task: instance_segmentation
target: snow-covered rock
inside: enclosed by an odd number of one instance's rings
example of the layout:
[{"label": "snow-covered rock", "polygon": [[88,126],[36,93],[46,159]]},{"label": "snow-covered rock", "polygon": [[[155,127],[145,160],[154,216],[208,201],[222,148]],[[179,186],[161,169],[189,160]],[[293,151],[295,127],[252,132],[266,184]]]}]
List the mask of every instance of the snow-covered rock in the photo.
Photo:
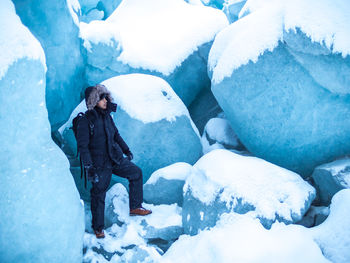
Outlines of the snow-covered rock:
[{"label": "snow-covered rock", "polygon": [[84,70],[84,61],[81,51],[81,42],[79,38],[79,23],[77,15],[74,10],[79,8],[79,3],[75,0],[66,0],[48,1],[44,0],[36,1],[30,1],[14,0],[16,11],[23,22],[40,42],[45,52],[47,68],[46,79],[46,102],[50,123],[54,132],[65,122],[76,105],[79,103],[81,90],[83,89],[85,83]]},{"label": "snow-covered rock", "polygon": [[259,218],[262,224],[267,228],[271,227],[271,224],[276,221],[281,221],[287,223],[291,223],[299,221],[308,209],[315,196],[315,190],[298,175],[292,172],[274,165],[256,157],[248,157],[239,155],[226,150],[214,150],[202,157],[193,167],[193,172],[187,179],[184,189],[184,198],[182,219],[185,233],[193,235],[198,233],[199,230],[208,227],[214,227],[221,214],[228,212],[233,212],[244,214],[250,211],[252,216]]},{"label": "snow-covered rock", "polygon": [[350,145],[349,120],[350,108],[350,15],[350,6],[347,0],[314,0],[306,1],[300,0],[268,1],[248,0],[242,11],[248,14],[220,32],[216,37],[209,56],[209,74],[212,80],[212,91],[237,135],[250,152],[271,162],[306,176],[310,175],[316,166],[349,153]]},{"label": "snow-covered rock", "polygon": [[350,189],[350,158],[344,158],[325,164],[321,165],[315,168],[314,173],[313,171],[312,177],[315,183],[316,191],[317,189],[320,204],[329,205],[332,198],[337,192],[343,189]]},{"label": "snow-covered rock", "polygon": [[13,3],[9,0],[1,0],[0,5],[0,140],[0,236],[0,262],[57,263],[69,261],[79,263],[82,259],[82,247],[84,228],[83,207],[69,171],[69,164],[65,156],[52,140],[45,101],[45,77],[46,69],[44,52],[39,42],[22,23],[15,10]]},{"label": "snow-covered rock", "polygon": [[350,262],[350,212],[349,208],[350,202],[350,189],[345,189],[335,194],[332,200],[330,208],[330,213],[328,217],[325,222],[318,226],[311,229],[310,230],[315,240],[320,246],[323,253],[331,262],[338,263],[345,263]]},{"label": "snow-covered rock", "polygon": [[204,230],[195,236],[191,236],[183,235],[175,242],[163,256],[160,262],[201,262],[205,263],[220,262],[235,262],[246,263],[250,262],[259,263],[293,263],[298,262],[321,263],[331,263],[323,255],[317,244],[309,233],[302,226],[290,225],[287,226],[282,223],[275,223],[269,231],[260,224],[259,220],[250,218],[245,215],[231,214],[222,216],[217,226],[209,230]]},{"label": "snow-covered rock", "polygon": [[[114,99],[118,106],[117,112],[112,114],[114,120],[122,137],[126,142],[133,153],[134,157],[133,161],[142,169],[144,182],[146,182],[152,173],[158,169],[177,162],[185,162],[192,164],[198,160],[201,155],[201,145],[198,131],[193,123],[185,106],[166,81],[152,75],[136,74],[130,74],[114,77],[102,82],[111,92]],[[85,112],[86,108],[85,101],[82,101],[73,112],[69,120],[60,130],[63,135],[65,144],[64,149],[69,148],[71,152],[76,152],[76,144],[72,130],[68,128],[72,125],[72,120],[80,111]],[[117,177],[113,177],[112,181],[121,182]]]},{"label": "snow-covered rock", "polygon": [[171,204],[176,203],[180,206],[182,206],[183,200],[183,187],[185,183],[186,179],[192,171],[192,166],[187,163],[179,162],[155,171],[144,185],[144,200],[148,203],[157,205],[162,204]]},{"label": "snow-covered rock", "polygon": [[89,24],[81,23],[81,34],[87,54],[87,61],[88,65],[86,73],[88,83],[93,85],[113,76],[130,73],[144,73],[159,76],[167,80],[186,105],[190,104],[202,88],[210,86],[206,67],[209,50],[216,33],[229,24],[227,19],[221,11],[203,6],[191,5],[181,0],[150,0],[146,1],[132,0],[124,0],[106,21],[94,21]]}]

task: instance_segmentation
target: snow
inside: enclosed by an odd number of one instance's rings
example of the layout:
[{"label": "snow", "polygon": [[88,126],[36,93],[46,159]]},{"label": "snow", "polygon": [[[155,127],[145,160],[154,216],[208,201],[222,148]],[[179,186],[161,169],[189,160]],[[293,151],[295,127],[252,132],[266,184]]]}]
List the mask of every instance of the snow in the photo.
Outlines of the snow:
[{"label": "snow", "polygon": [[237,198],[241,197],[243,202],[251,203],[255,208],[257,215],[262,215],[266,218],[274,220],[277,215],[282,218],[292,221],[292,213],[301,214],[300,208],[304,208],[306,200],[311,196],[315,195],[315,191],[313,187],[308,184],[297,174],[255,157],[242,156],[226,150],[219,149],[212,151],[205,155],[193,166],[196,172],[192,173],[188,178],[184,187],[184,193],[190,187],[192,195],[205,204],[209,204],[213,202],[222,188],[221,200],[229,203],[233,195]]},{"label": "snow", "polygon": [[91,43],[96,44],[100,42],[104,43],[107,45],[111,46],[115,40],[118,45],[120,49],[122,41],[120,36],[119,31],[115,30],[115,25],[111,23],[107,23],[106,21],[95,20],[88,24],[83,22],[80,23],[80,37],[84,40],[83,44],[86,49],[91,53]]},{"label": "snow", "polygon": [[153,173],[149,179],[148,180],[146,184],[154,184],[160,179],[158,178],[163,178],[167,180],[181,180],[185,181],[189,174],[190,174],[192,167],[190,164],[183,162],[178,162],[166,167],[159,169]]},{"label": "snow", "polygon": [[350,55],[350,12],[350,6],[347,0],[312,0],[308,1],[298,0],[285,0],[281,1],[271,0],[249,0],[241,11],[240,16],[250,13],[220,32],[216,38],[209,56],[209,67],[213,72],[213,79],[214,83],[220,83],[225,77],[229,77],[233,71],[243,65],[247,64],[249,61],[256,62],[259,56],[263,54],[266,50],[272,51],[278,45],[278,41],[283,40],[283,32],[294,31],[298,28],[308,36],[313,41],[326,46],[331,52],[340,54],[344,57]]},{"label": "snow", "polygon": [[[177,117],[184,115],[188,117],[191,121],[192,126],[197,134],[199,135],[198,129],[196,128],[191,119],[187,109],[180,99],[166,81],[158,77],[150,75],[135,73],[114,77],[102,82],[112,94],[115,103],[132,117],[145,123],[157,122],[163,119],[170,121],[175,121]],[[73,111],[68,121],[58,129],[61,135],[66,128],[72,125],[73,118],[80,112],[85,112],[87,109],[84,99]]]},{"label": "snow", "polygon": [[89,24],[81,24],[82,36],[85,46],[89,48],[89,41],[94,41],[100,38],[102,28],[104,35],[101,41],[108,43],[113,39],[117,42],[121,39],[122,47],[122,52],[118,60],[135,68],[141,68],[160,72],[166,76],[171,74],[176,67],[181,65],[181,63],[201,45],[214,39],[215,34],[228,24],[227,17],[219,10],[198,5],[191,5],[181,0],[150,0],[146,1],[132,0],[124,0],[106,21],[95,21]]},{"label": "snow", "polygon": [[325,256],[330,260],[335,263],[346,263],[350,262],[350,212],[349,208],[350,202],[350,189],[345,189],[338,192],[332,199],[330,209],[330,213],[328,217],[325,222],[318,226],[310,229],[310,231],[314,238],[321,248]]},{"label": "snow", "polygon": [[182,235],[170,248],[163,256],[160,262],[198,262],[198,258],[202,263],[220,262],[261,263],[267,262],[272,263],[284,263],[305,262],[312,263],[331,262],[324,258],[320,249],[314,241],[311,235],[307,233],[306,229],[300,226],[291,225],[287,226],[282,223],[275,223],[270,230],[266,230],[257,219],[252,219],[247,216],[235,214],[224,214],[216,227],[210,230],[205,230],[194,236]]},{"label": "snow", "polygon": [[66,0],[67,5],[70,13],[72,17],[75,24],[79,27],[79,21],[78,14],[80,14],[80,10],[81,10],[80,4],[78,0]]},{"label": "snow", "polygon": [[46,65],[45,56],[44,52],[39,42],[21,22],[20,18],[16,14],[14,6],[12,2],[8,0],[4,0],[0,2],[0,39],[3,41],[0,41],[0,80],[4,77],[9,67],[18,60],[22,58],[26,58],[34,60],[40,60],[46,70]]},{"label": "snow", "polygon": [[175,121],[176,117],[184,115],[190,117],[187,109],[180,99],[165,80],[151,75],[139,74],[129,74],[115,77],[102,82],[111,92],[117,104],[133,118],[137,119],[145,123],[156,122],[165,119],[169,121]]}]

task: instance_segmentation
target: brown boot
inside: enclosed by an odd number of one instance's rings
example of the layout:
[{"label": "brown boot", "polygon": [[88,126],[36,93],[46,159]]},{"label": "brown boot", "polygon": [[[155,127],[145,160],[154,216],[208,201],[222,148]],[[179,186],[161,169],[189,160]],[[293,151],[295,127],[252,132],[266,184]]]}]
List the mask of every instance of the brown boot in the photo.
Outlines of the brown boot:
[{"label": "brown boot", "polygon": [[144,208],[143,207],[139,207],[141,208],[138,208],[130,210],[130,216],[144,216],[152,213],[152,211]]},{"label": "brown boot", "polygon": [[96,238],[101,239],[101,238],[105,238],[105,235],[103,230],[100,231],[94,230],[94,232],[96,236]]}]

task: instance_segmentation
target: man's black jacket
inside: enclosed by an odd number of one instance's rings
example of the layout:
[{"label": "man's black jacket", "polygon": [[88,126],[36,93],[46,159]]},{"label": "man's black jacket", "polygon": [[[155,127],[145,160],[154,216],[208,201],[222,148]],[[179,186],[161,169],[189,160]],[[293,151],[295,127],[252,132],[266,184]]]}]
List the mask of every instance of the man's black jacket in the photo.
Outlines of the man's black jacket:
[{"label": "man's black jacket", "polygon": [[[111,112],[116,110],[116,104],[108,102],[107,110],[103,110],[96,107],[92,110],[87,111],[86,113],[79,122],[77,126],[77,144],[81,157],[84,166],[88,166],[92,165],[96,168],[109,168],[112,164],[111,160],[118,165],[123,157],[123,153],[129,152],[129,148],[119,133],[110,114]],[[91,136],[89,125],[94,124],[92,129],[93,133]]]}]

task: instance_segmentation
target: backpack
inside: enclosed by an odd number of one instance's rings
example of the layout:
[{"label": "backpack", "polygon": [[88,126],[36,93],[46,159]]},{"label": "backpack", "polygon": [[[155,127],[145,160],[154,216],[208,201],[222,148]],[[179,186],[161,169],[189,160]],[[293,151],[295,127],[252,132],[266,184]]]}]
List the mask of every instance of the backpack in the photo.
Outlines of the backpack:
[{"label": "backpack", "polygon": [[[72,125],[71,130],[72,128],[76,141],[77,139],[77,131],[78,125],[82,118],[85,116],[86,118],[89,122],[89,129],[90,139],[93,134],[94,125],[85,113],[81,112],[79,112],[76,117],[72,120]],[[80,165],[81,173],[81,179],[82,179],[84,175],[84,185],[86,189],[87,187],[87,183],[86,172],[82,163],[81,157],[79,154],[79,149],[77,149],[77,157],[79,156]]]}]

